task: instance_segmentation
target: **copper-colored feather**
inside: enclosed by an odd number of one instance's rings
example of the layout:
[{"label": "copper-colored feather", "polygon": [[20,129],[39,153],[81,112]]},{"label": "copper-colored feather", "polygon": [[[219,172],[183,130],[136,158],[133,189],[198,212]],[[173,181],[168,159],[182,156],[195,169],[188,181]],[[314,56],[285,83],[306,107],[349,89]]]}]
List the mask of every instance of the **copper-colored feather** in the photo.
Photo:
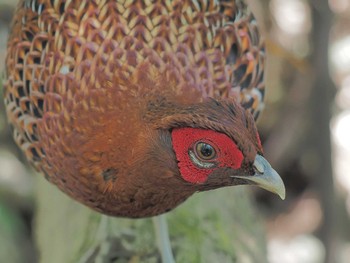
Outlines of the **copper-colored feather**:
[{"label": "copper-colored feather", "polygon": [[[243,1],[192,0],[156,1],[127,0],[73,1],[24,0],[20,2],[16,11],[8,44],[4,95],[8,118],[13,128],[14,138],[29,160],[36,168],[44,173],[47,179],[74,198],[101,212],[116,215],[136,217],[157,214],[171,209],[197,190],[172,175],[178,174],[174,154],[170,151],[165,152],[163,145],[171,144],[169,138],[156,130],[170,124],[183,107],[187,112],[191,106],[206,102],[208,97],[215,98],[229,112],[234,99],[257,116],[262,108],[264,93],[263,73],[264,61],[264,48],[259,36],[256,22]],[[240,109],[239,127],[248,130],[242,132],[242,140],[256,136],[250,114]],[[155,161],[162,158],[162,167],[152,167]],[[260,146],[255,144],[252,148],[251,160]],[[179,189],[165,196],[168,187]],[[154,179],[151,171],[156,171],[161,177]],[[155,179],[164,182],[154,187]],[[218,129],[227,129],[224,122]],[[137,170],[148,165],[147,171]],[[151,151],[155,156],[144,156]]]}]

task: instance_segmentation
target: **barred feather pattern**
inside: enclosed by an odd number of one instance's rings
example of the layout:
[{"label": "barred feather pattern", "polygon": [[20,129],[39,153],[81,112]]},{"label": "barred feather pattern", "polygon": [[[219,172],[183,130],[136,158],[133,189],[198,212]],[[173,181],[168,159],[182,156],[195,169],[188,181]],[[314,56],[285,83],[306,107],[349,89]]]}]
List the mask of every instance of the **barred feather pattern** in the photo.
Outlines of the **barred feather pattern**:
[{"label": "barred feather pattern", "polygon": [[[98,69],[112,79],[118,69],[122,69],[126,78],[131,78],[140,63],[149,62],[162,73],[171,66],[178,75],[178,86],[193,83],[193,87],[199,90],[203,98],[210,97],[235,98],[257,118],[263,106],[264,92],[263,74],[265,51],[255,20],[243,0],[142,0],[94,0],[90,1],[60,0],[23,0],[18,5],[9,38],[5,77],[4,94],[6,108],[9,121],[12,125],[15,140],[35,167],[43,171],[46,175],[50,174],[50,165],[42,166],[41,161],[47,154],[42,144],[54,146],[61,139],[55,137],[55,129],[63,133],[73,132],[72,125],[66,125],[75,121],[71,113],[89,109],[102,113],[108,110],[108,102],[105,109],[93,105],[100,105],[99,98],[110,95],[95,73]],[[70,155],[70,147],[60,141],[61,154]],[[49,138],[38,138],[38,125],[43,127]],[[75,127],[74,132],[79,132],[79,127]]]}]

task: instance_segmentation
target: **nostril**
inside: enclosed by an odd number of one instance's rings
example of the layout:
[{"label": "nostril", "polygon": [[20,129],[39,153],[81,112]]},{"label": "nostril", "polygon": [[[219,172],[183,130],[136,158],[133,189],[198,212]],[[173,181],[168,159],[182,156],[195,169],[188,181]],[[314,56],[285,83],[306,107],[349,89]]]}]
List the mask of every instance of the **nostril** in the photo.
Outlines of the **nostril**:
[{"label": "nostril", "polygon": [[259,161],[262,158],[258,158],[261,156],[257,156],[254,162],[253,166],[257,173],[263,174],[265,170],[265,167],[263,163]]}]

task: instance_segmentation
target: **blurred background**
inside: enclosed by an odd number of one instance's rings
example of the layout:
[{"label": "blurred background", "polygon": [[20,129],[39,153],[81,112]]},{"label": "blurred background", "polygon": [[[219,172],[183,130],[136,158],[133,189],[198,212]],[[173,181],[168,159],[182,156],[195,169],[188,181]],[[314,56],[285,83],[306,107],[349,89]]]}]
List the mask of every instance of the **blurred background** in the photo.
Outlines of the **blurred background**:
[{"label": "blurred background", "polygon": [[[267,234],[268,259],[270,263],[313,263],[332,262],[343,263],[350,262],[350,0],[331,0],[325,1],[307,0],[249,0],[251,7],[256,15],[262,31],[266,38],[268,55],[266,75],[267,93],[265,110],[260,119],[258,124],[267,158],[284,180],[287,190],[287,197],[284,202],[265,192],[255,189],[253,193],[259,213],[263,215]],[[32,227],[34,202],[33,173],[14,144],[7,126],[2,99],[0,101],[0,262],[36,262],[36,250],[33,240]],[[0,0],[0,71],[3,73],[7,34],[12,15],[17,1]],[[2,97],[2,87],[0,81],[0,98]]]}]

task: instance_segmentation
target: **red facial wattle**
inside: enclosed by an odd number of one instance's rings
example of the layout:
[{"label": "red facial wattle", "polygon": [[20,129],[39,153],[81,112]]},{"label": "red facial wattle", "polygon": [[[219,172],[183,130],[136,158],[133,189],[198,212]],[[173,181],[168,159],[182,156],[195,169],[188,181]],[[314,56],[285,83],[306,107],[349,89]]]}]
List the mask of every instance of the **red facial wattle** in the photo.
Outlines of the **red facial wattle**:
[{"label": "red facial wattle", "polygon": [[[191,183],[204,183],[207,179],[210,173],[211,173],[218,167],[228,167],[234,169],[240,168],[243,160],[243,154],[238,148],[234,141],[225,134],[210,130],[186,127],[184,128],[176,128],[172,130],[172,136],[173,148],[175,152],[180,172],[184,180]],[[208,161],[215,163],[215,167],[207,168],[202,168],[195,165],[189,156],[189,152],[194,150],[195,145],[199,142],[209,143],[216,150],[216,159]]]},{"label": "red facial wattle", "polygon": [[258,132],[256,132],[256,135],[258,143],[259,148],[262,150],[262,146],[260,137]]}]

